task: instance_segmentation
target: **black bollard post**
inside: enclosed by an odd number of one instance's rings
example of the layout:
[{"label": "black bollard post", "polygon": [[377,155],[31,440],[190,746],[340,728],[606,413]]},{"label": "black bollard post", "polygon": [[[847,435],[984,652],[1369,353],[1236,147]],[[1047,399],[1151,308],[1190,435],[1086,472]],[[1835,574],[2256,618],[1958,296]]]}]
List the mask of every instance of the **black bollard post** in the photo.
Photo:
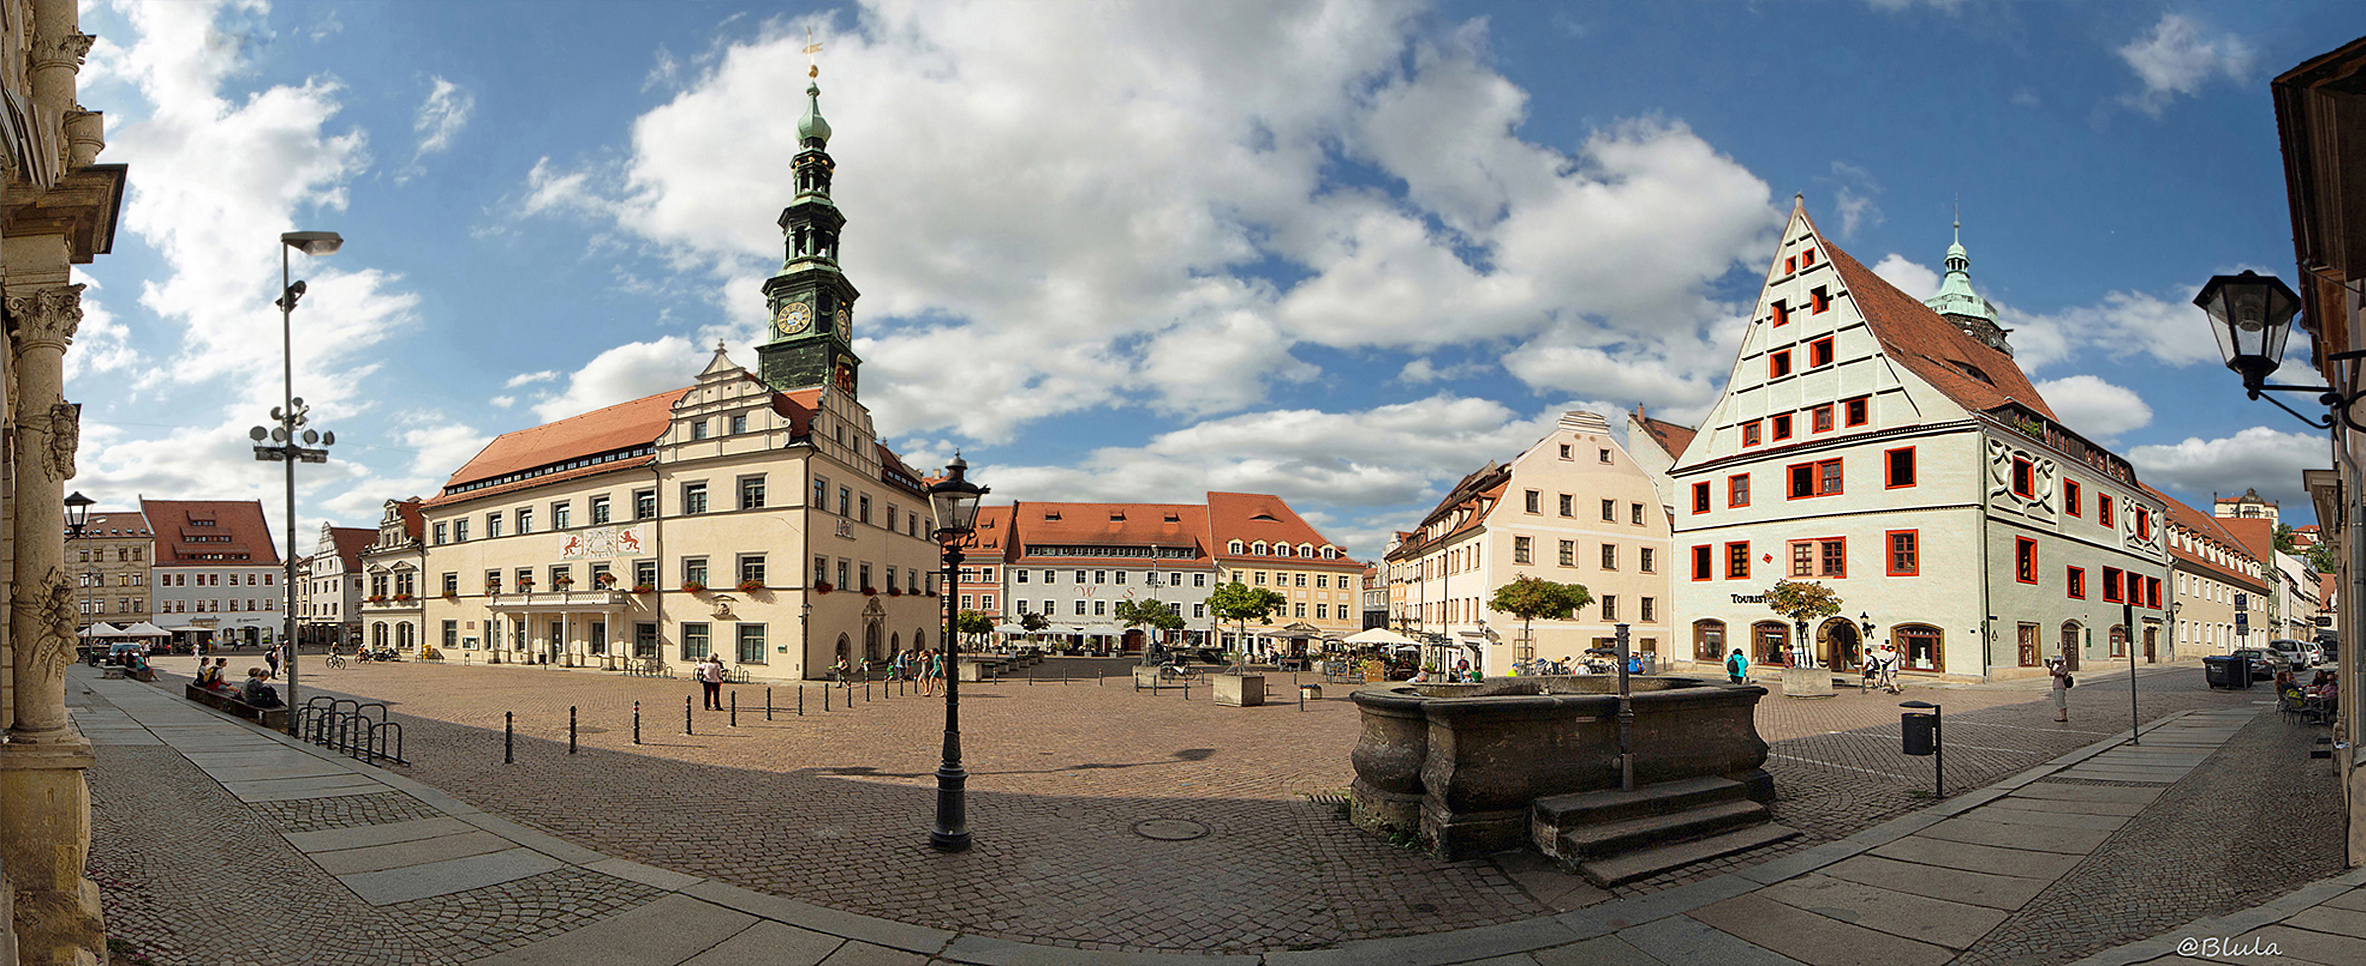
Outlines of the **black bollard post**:
[{"label": "black bollard post", "polygon": [[641,702],[637,700],[633,702],[633,731],[632,744],[641,745]]},{"label": "black bollard post", "polygon": [[685,735],[695,735],[692,718],[693,710],[691,705],[692,696],[686,695],[684,704],[685,726]]},{"label": "black bollard post", "polygon": [[1187,701],[1190,700],[1190,677],[1187,676],[1183,678],[1183,699]]},{"label": "black bollard post", "polygon": [[1302,689],[1298,689],[1298,708],[1302,713],[1305,709],[1305,693]]},{"label": "black bollard post", "polygon": [[577,706],[570,706],[569,743],[569,755],[577,754],[578,741],[577,716]]},{"label": "black bollard post", "polygon": [[831,686],[825,683],[824,694],[824,709],[825,713],[831,710]]},{"label": "black bollard post", "polygon": [[765,715],[768,722],[773,720],[772,692],[772,688],[768,686],[765,690]]},{"label": "black bollard post", "polygon": [[514,712],[505,712],[505,754],[504,758],[505,764],[514,764]]},{"label": "black bollard post", "polygon": [[804,716],[805,690],[801,684],[797,691],[797,712],[798,716]]},{"label": "black bollard post", "polygon": [[729,726],[737,728],[736,717],[736,691],[731,693],[731,698],[729,704]]}]

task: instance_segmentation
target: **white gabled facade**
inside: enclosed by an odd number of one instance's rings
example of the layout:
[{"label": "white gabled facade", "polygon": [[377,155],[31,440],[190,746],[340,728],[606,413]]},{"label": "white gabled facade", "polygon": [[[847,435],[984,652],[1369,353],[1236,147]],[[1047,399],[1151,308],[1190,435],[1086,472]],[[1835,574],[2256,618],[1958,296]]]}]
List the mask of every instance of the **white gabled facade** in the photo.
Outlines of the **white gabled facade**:
[{"label": "white gabled facade", "polygon": [[[1779,662],[1801,633],[1763,604],[1762,595],[1780,579],[1820,581],[1840,594],[1843,612],[1807,629],[1802,643],[1823,665],[1859,667],[1866,623],[1904,655],[1908,672],[1970,678],[2041,674],[2043,658],[2062,654],[2075,663],[2118,654],[2122,603],[2133,587],[2139,635],[2161,633],[2160,591],[2167,571],[2163,504],[2142,489],[2125,460],[2063,428],[2014,363],[1992,323],[1942,316],[1893,288],[1820,236],[1802,208],[1794,207],[1725,392],[1669,472],[1677,491],[1673,533],[1683,654],[1708,663],[1742,647],[1755,663]],[[1959,246],[1949,251],[1950,282],[1968,288],[1967,260]]]},{"label": "white gabled facade", "polygon": [[[1514,661],[1530,658],[1582,659],[1585,649],[1614,641],[1615,624],[1629,624],[1632,644],[1639,651],[1668,655],[1675,623],[1671,606],[1669,520],[1650,476],[1612,436],[1602,415],[1569,411],[1550,434],[1506,465],[1491,464],[1461,481],[1415,529],[1390,547],[1387,558],[1391,626],[1403,631],[1439,635],[1454,644],[1454,655],[1493,676],[1508,673]],[[1529,630],[1534,640],[1522,640],[1523,621],[1486,606],[1496,589],[1524,575],[1585,586],[1595,600],[1568,621],[1537,619]]]}]

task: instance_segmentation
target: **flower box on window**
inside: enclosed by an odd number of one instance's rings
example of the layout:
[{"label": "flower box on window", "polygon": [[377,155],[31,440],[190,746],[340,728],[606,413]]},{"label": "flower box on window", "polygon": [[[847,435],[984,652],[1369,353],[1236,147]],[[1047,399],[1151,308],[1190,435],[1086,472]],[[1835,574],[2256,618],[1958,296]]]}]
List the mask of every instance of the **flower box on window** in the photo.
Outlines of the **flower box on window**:
[{"label": "flower box on window", "polygon": [[414,595],[409,593],[396,593],[393,598],[396,602],[408,602],[414,600]]},{"label": "flower box on window", "polygon": [[555,579],[553,583],[554,587],[562,590],[571,587],[574,582],[571,577],[562,576]]},{"label": "flower box on window", "polygon": [[373,594],[366,598],[367,602],[374,604],[380,604],[386,601],[385,595]]},{"label": "flower box on window", "polygon": [[654,592],[654,588],[652,584],[643,583],[635,585],[632,589],[632,593],[639,594],[649,594]]},{"label": "flower box on window", "polygon": [[876,596],[879,592],[877,588],[869,586],[865,586],[862,590],[865,595],[870,596]]},{"label": "flower box on window", "polygon": [[681,584],[681,589],[686,592],[693,593],[699,593],[704,592],[707,588],[703,582],[695,580],[686,580]]},{"label": "flower box on window", "polygon": [[616,582],[616,576],[612,573],[602,573],[596,576],[595,581],[598,586],[604,588],[613,586]]},{"label": "flower box on window", "polygon": [[887,589],[888,596],[902,596],[904,592],[896,586],[890,585]]},{"label": "flower box on window", "polygon": [[530,592],[534,585],[534,582],[530,580],[520,580],[518,583],[518,588],[520,592]]},{"label": "flower box on window", "polygon": [[814,588],[817,593],[826,594],[833,592],[835,589],[834,585],[827,581],[819,581],[814,584]]},{"label": "flower box on window", "polygon": [[761,580],[750,578],[740,582],[737,586],[739,591],[750,593],[763,589],[765,585]]}]

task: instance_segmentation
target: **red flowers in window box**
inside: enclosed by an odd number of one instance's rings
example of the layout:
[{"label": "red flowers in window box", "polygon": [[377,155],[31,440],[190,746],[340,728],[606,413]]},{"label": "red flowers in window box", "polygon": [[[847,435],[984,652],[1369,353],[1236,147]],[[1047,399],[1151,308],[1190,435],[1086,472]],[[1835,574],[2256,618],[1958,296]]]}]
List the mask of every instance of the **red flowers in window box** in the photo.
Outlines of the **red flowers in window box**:
[{"label": "red flowers in window box", "polygon": [[385,595],[373,594],[366,598],[367,602],[374,604],[380,604],[386,602],[387,599]]},{"label": "red flowers in window box", "polygon": [[876,596],[879,592],[876,587],[866,586],[862,588],[863,593],[868,596]]},{"label": "red flowers in window box", "polygon": [[827,581],[818,581],[813,585],[816,592],[823,594],[827,594],[833,592],[835,588],[834,585]]},{"label": "red flowers in window box", "polygon": [[686,592],[693,593],[699,593],[704,592],[707,588],[703,582],[695,580],[686,580],[681,584],[681,589]]},{"label": "red flowers in window box", "polygon": [[899,588],[891,584],[886,591],[889,596],[902,596],[904,592]]},{"label": "red flowers in window box", "polygon": [[639,594],[649,594],[654,592],[654,588],[652,584],[643,583],[635,585],[632,589],[632,593]]},{"label": "red flowers in window box", "polygon": [[763,589],[765,585],[761,580],[750,578],[740,582],[737,586],[739,591],[751,593]]},{"label": "red flowers in window box", "polygon": [[408,602],[414,599],[414,595],[409,593],[396,593],[393,598],[396,602]]}]

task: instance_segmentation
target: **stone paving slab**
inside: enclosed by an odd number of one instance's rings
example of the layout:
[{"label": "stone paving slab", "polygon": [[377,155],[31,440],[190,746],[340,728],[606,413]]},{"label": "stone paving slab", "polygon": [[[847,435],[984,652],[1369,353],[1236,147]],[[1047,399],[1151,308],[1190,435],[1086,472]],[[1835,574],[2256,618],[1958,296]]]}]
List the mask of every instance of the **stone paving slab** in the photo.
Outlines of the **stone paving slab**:
[{"label": "stone paving slab", "polygon": [[2082,856],[2092,851],[2111,836],[2109,831],[2008,824],[1976,818],[1957,818],[1933,826],[1917,836],[1970,844],[2028,851],[2048,851]]},{"label": "stone paving slab", "polygon": [[1621,932],[1620,937],[1653,959],[1672,964],[1716,964],[1720,966],[1806,966],[1800,961],[1751,943],[1686,916],[1674,916]]},{"label": "stone paving slab", "polygon": [[270,779],[301,778],[351,774],[351,770],[334,763],[298,759],[282,765],[250,765],[206,768],[207,773],[216,780],[224,783],[257,781]]},{"label": "stone paving slab", "polygon": [[2057,799],[2040,797],[2030,797],[2017,794],[1996,800],[1988,807],[2029,812],[2048,812],[2085,815],[2132,817],[2142,812],[2148,806],[2143,803]]},{"label": "stone paving slab", "polygon": [[2126,825],[2129,816],[2042,809],[2019,809],[2004,803],[1997,803],[1981,809],[1971,816],[1975,819],[2004,825],[2072,829],[2107,832],[2116,830]]},{"label": "stone paving slab", "polygon": [[2324,905],[2337,908],[2366,911],[2366,890],[2352,890],[2325,901]]},{"label": "stone paving slab", "polygon": [[2285,924],[2296,928],[2366,938],[2366,911],[2344,908],[2323,904],[2286,919]]},{"label": "stone paving slab", "polygon": [[[2273,924],[2232,938],[2246,946],[2253,942],[2274,944],[2281,960],[2294,960],[2326,966],[2355,966],[2366,961],[2366,938],[2325,933]],[[2255,956],[2221,956],[2212,958],[2220,962],[2257,965],[2263,957]]]},{"label": "stone paving slab", "polygon": [[303,852],[318,852],[357,848],[450,835],[474,830],[473,826],[452,818],[432,818],[372,825],[364,825],[303,832],[281,833],[290,845]]},{"label": "stone paving slab", "polygon": [[2085,785],[2039,781],[2022,786],[2012,794],[2017,798],[2036,798],[2063,801],[2089,801],[2145,804],[2157,799],[2165,789],[2157,788]]},{"label": "stone paving slab", "polygon": [[[937,961],[985,966],[1066,966],[1088,962],[1096,966],[1256,966],[1262,961],[1259,956],[1113,950],[1085,951],[977,936],[963,935],[955,939],[939,957]],[[1389,963],[1410,966],[1438,961],[1423,958],[1417,954],[1407,957],[1384,952],[1380,957]],[[1368,950],[1350,962],[1375,963],[1373,951]],[[1474,957],[1464,956],[1450,962],[1469,963]]]},{"label": "stone paving slab", "polygon": [[632,910],[560,936],[474,961],[473,966],[576,966],[595,962],[604,966],[677,966],[720,944],[757,923],[757,918],[677,894],[662,898]]},{"label": "stone paving slab", "polygon": [[[758,921],[711,948],[683,962],[680,966],[813,966],[827,962],[846,942],[842,939],[767,920]],[[891,952],[881,947],[870,947],[883,952]],[[892,951],[905,956],[911,954]]]},{"label": "stone paving slab", "polygon": [[585,868],[619,878],[670,891],[681,891],[701,881],[699,877],[671,871],[620,858],[606,858],[587,864]]},{"label": "stone paving slab", "polygon": [[1632,944],[1614,935],[1597,937],[1573,944],[1537,951],[1529,955],[1538,966],[1670,966],[1662,961],[1647,954]]},{"label": "stone paving slab", "polygon": [[240,800],[249,803],[283,802],[318,798],[382,794],[387,790],[381,785],[370,783],[315,789],[306,789],[287,791],[250,791],[236,794]]},{"label": "stone paving slab", "polygon": [[836,952],[822,962],[822,966],[923,966],[928,958],[906,951],[850,941],[844,943]]},{"label": "stone paving slab", "polygon": [[325,871],[339,876],[396,869],[497,852],[515,847],[514,843],[499,836],[473,829],[463,833],[341,850],[312,853],[310,857]]},{"label": "stone paving slab", "polygon": [[2082,860],[2082,856],[1983,845],[1916,836],[1870,851],[1869,855],[1948,869],[1996,875],[2050,879],[2066,873]]},{"label": "stone paving slab", "polygon": [[325,791],[366,786],[372,792],[385,791],[384,786],[369,776],[347,773],[299,778],[222,782],[225,789],[242,798],[250,793],[263,794]]},{"label": "stone paving slab", "polygon": [[1825,874],[1896,891],[2006,910],[2018,909],[2044,889],[2052,880],[1947,869],[1899,861],[1875,855],[1865,855],[1826,867]]},{"label": "stone paving slab", "polygon": [[1882,932],[1807,911],[1755,893],[1731,899],[1693,912],[1690,917],[1766,949],[1820,966],[1941,966],[1955,957],[1955,950]]},{"label": "stone paving slab", "polygon": [[[1522,952],[1571,942],[1581,937],[1555,918],[1538,918],[1495,925],[1423,935],[1345,942],[1331,949],[1270,952],[1262,957],[1266,966],[1356,966],[1382,960],[1401,966],[1458,963],[1499,955]],[[970,937],[959,937],[946,952],[953,959]],[[1168,962],[1165,958],[1142,962]]]},{"label": "stone paving slab", "polygon": [[761,893],[710,880],[701,880],[679,890],[681,894],[775,921],[792,922],[827,933],[887,947],[933,955],[941,951],[955,936],[952,932],[838,911],[788,898]]},{"label": "stone paving slab", "polygon": [[513,848],[507,850],[394,869],[338,876],[347,887],[375,906],[461,892],[548,872],[564,864],[531,849]]},{"label": "stone paving slab", "polygon": [[1809,875],[1763,889],[1757,894],[1823,916],[1892,934],[1961,950],[1966,949],[2007,917],[2006,911],[1889,890],[1824,875]]}]

